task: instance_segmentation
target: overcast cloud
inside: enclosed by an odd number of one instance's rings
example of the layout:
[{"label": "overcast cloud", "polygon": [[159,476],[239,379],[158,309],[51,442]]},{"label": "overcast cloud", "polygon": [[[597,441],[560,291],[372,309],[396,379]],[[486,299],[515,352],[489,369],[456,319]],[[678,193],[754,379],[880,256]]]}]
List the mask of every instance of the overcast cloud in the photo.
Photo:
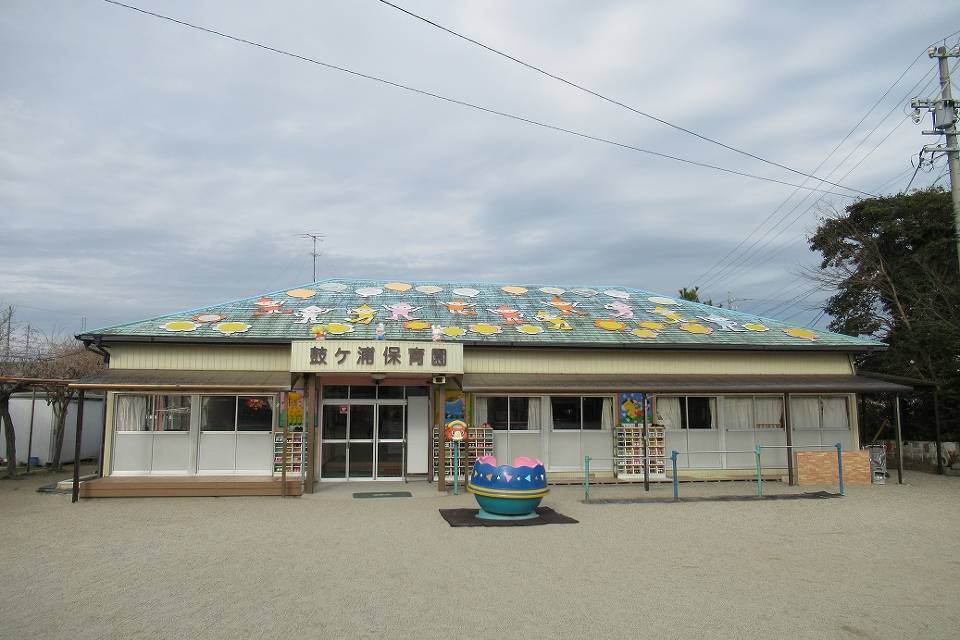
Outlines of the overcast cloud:
[{"label": "overcast cloud", "polygon": [[[619,284],[672,294],[715,264],[794,190],[660,159],[541,129],[386,87],[93,0],[5,1],[0,18],[0,214],[3,222],[0,303],[18,305],[17,319],[48,331],[110,325],[310,282],[310,245],[296,234],[314,230],[326,234],[318,276]],[[654,114],[802,170],[811,171],[928,43],[960,28],[959,5],[946,2],[460,2],[400,0],[413,11]],[[573,90],[369,0],[314,2],[214,2],[130,0],[132,4],[291,51],[483,105],[635,145],[793,182],[802,178],[718,148]],[[803,238],[817,224],[811,198],[796,211],[797,221],[758,258],[703,291],[716,300],[734,296],[743,310],[760,311],[805,289],[796,271],[816,261]],[[909,167],[909,156],[930,140],[908,121],[842,182],[871,192]],[[925,55],[819,175],[826,175],[934,64]],[[833,177],[841,176],[904,117],[900,107]],[[774,314],[808,322],[818,314],[799,305]],[[841,207],[850,200],[829,196],[820,205]],[[921,187],[941,175],[938,169],[917,179]],[[908,174],[885,191],[903,189]]]}]

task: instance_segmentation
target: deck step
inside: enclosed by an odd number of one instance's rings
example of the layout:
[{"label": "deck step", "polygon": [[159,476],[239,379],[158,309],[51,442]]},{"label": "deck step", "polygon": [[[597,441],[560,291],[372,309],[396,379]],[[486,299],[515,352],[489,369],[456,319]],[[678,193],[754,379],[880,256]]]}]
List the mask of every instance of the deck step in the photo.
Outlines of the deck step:
[{"label": "deck step", "polygon": [[[279,496],[283,493],[281,480],[269,477],[212,477],[197,476],[193,477],[104,477],[80,483],[80,496],[86,498],[125,497],[216,497],[239,496]],[[287,481],[287,496],[300,496],[303,492],[303,483],[299,479]]]}]

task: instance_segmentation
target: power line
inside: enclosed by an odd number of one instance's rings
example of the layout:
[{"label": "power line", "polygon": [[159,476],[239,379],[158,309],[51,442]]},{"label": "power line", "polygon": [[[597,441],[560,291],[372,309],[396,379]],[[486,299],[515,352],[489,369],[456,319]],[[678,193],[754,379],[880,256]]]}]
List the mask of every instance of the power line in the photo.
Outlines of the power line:
[{"label": "power line", "polygon": [[[779,220],[752,243],[740,257],[735,259],[700,283],[704,288],[723,277],[737,272],[752,259],[778,238],[804,215],[823,201],[823,197],[819,198],[808,207],[795,216],[791,221],[772,237],[763,242],[771,234],[792,214],[798,210],[810,196],[807,194],[788,212],[781,216]],[[895,106],[888,111],[866,135],[846,155],[827,175],[832,175],[851,158],[897,109],[903,98]],[[886,135],[839,179],[844,179],[854,171],[882,145],[910,117],[905,115]],[[919,85],[926,79],[926,83],[920,92],[925,92],[933,78],[932,68],[907,92],[906,96],[912,95]],[[795,189],[754,232],[758,230],[797,193]],[[760,264],[766,264],[770,256]],[[838,145],[828,156],[832,156]],[[737,248],[743,245],[742,241]]]},{"label": "power line", "polygon": [[445,102],[476,110],[573,136],[677,162],[730,174],[816,192],[827,193],[840,197],[854,198],[849,194],[830,191],[737,170],[664,153],[558,126],[443,95],[337,65],[325,62],[289,51],[236,36],[114,0],[102,0],[107,3],[220,37],[344,73]]},{"label": "power line", "polygon": [[[827,155],[813,171],[816,172],[830,159],[884,100],[923,56],[927,52],[925,51],[916,56],[885,91],[843,138]],[[722,264],[735,253],[759,231],[797,192],[794,192],[786,199],[732,249],[695,279],[699,282]],[[959,30],[947,35],[945,39],[960,33]],[[932,75],[931,71],[925,75]]]},{"label": "power line", "polygon": [[730,145],[637,108],[603,94],[536,65],[458,32],[405,8],[386,0],[377,0],[382,4],[463,40],[569,86],[585,93],[649,119],[728,150],[804,177],[817,179],[827,184],[863,195],[872,196],[876,195],[861,190],[833,182],[799,170],[748,151]]}]

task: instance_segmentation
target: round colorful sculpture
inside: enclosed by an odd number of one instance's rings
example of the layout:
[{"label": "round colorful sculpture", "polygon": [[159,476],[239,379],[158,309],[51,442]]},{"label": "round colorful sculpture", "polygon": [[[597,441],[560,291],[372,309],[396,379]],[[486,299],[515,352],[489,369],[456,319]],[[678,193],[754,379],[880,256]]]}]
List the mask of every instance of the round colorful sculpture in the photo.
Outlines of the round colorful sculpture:
[{"label": "round colorful sculpture", "polygon": [[546,473],[543,463],[538,460],[521,456],[516,458],[513,465],[498,465],[495,456],[482,456],[475,461],[472,473],[467,484],[467,490],[473,493],[481,509],[476,517],[486,519],[523,519],[539,517],[535,510],[543,498],[548,493]]}]

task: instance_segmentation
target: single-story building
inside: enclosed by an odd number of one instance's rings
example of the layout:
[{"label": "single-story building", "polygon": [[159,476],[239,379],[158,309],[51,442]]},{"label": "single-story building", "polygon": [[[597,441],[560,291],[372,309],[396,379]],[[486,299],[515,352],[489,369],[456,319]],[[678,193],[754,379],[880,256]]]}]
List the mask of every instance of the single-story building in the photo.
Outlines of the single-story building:
[{"label": "single-story building", "polygon": [[[763,445],[763,468],[774,477],[786,474],[792,463],[787,447],[859,447],[856,394],[909,390],[901,385],[856,375],[855,354],[885,347],[880,343],[625,287],[355,280],[339,278],[83,333],[77,337],[109,358],[109,368],[76,386],[108,392],[102,475],[131,485],[134,479],[216,480],[228,487],[284,476],[283,491],[312,491],[316,482],[436,478],[441,486],[452,471],[443,447],[462,446],[466,465],[487,452],[508,460],[520,455],[542,459],[553,481],[581,476],[586,455],[592,457],[591,473],[626,479],[669,477],[669,452],[678,450],[681,479],[753,477],[756,445]],[[471,428],[466,445],[443,444],[441,425],[462,417]]]}]

